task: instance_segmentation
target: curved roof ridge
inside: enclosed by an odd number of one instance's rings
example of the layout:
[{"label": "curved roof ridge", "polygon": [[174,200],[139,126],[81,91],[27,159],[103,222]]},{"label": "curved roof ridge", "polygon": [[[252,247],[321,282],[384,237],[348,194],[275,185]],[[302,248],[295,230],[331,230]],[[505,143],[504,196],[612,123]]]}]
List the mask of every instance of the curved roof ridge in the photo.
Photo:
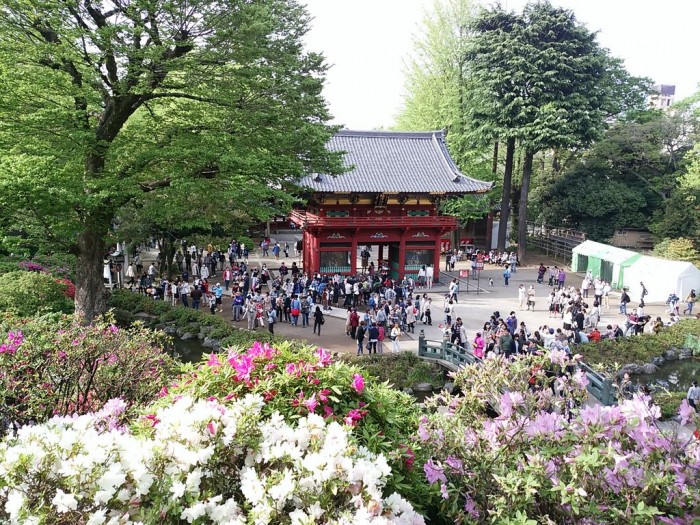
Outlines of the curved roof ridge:
[{"label": "curved roof ridge", "polygon": [[332,136],[327,146],[329,150],[344,152],[344,163],[348,171],[338,176],[325,176],[311,175],[302,179],[299,184],[316,192],[337,193],[439,193],[454,194],[483,193],[493,188],[493,183],[472,178],[461,173],[451,157],[445,141],[445,132],[441,130],[408,132],[376,130],[367,131],[343,129]]}]

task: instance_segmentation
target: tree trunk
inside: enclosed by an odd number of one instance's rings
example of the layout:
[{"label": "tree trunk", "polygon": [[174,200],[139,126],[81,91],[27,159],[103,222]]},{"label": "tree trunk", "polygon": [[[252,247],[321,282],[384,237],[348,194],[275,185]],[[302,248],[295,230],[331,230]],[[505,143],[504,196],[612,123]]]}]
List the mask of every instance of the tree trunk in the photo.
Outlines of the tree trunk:
[{"label": "tree trunk", "polygon": [[523,165],[521,187],[519,210],[518,235],[518,258],[522,261],[525,255],[527,238],[527,209],[529,193],[529,189],[533,165],[534,151],[526,150]]},{"label": "tree trunk", "polygon": [[515,138],[509,138],[506,143],[506,155],[502,195],[497,249],[504,252],[506,243],[507,230],[509,219],[510,197],[513,168],[513,163],[515,148]]},{"label": "tree trunk", "polygon": [[76,279],[75,288],[75,314],[82,322],[89,323],[96,317],[106,312],[107,306],[107,293],[104,286],[103,275],[103,259],[105,252],[104,232],[86,227],[78,236],[77,242],[78,246]]}]

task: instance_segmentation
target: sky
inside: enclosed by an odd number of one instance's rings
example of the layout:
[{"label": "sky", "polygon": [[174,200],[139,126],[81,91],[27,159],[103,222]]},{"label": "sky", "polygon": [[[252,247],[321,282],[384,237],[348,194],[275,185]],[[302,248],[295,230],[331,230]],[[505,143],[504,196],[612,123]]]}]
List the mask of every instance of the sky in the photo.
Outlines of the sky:
[{"label": "sky", "polygon": [[[309,49],[323,53],[329,65],[324,95],[334,116],[333,123],[360,130],[391,127],[401,107],[404,94],[404,71],[413,51],[414,37],[420,33],[420,24],[425,14],[431,12],[434,0],[306,0],[308,10],[314,19],[306,41]],[[615,56],[624,60],[628,71],[634,75],[650,77],[655,83],[676,85],[676,100],[692,94],[700,88],[700,31],[697,24],[700,19],[700,0],[551,0],[552,4],[573,10],[577,18],[591,30],[598,32],[598,41]],[[502,0],[503,6],[520,12],[527,0]]]}]

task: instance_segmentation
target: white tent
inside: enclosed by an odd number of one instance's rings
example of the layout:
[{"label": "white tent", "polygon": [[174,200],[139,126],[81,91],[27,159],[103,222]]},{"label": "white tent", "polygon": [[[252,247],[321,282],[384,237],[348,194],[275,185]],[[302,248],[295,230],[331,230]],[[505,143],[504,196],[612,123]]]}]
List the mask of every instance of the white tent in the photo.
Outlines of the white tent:
[{"label": "white tent", "polygon": [[641,286],[639,282],[643,282],[648,291],[645,302],[665,302],[671,292],[675,292],[682,301],[692,290],[700,291],[700,270],[693,263],[669,260],[646,256],[642,256],[624,271],[624,285],[629,288],[630,297],[634,303],[639,301],[641,294]]}]

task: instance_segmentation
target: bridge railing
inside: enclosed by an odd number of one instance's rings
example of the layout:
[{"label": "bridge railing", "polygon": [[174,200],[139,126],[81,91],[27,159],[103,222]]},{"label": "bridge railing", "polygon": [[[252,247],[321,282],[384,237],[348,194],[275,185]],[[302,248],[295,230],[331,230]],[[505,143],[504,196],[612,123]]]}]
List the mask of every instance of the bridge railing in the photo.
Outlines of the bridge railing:
[{"label": "bridge railing", "polygon": [[427,340],[424,335],[424,331],[422,329],[419,335],[419,356],[446,361],[452,364],[457,368],[481,362],[481,359],[475,356],[472,352],[450,342],[446,340],[441,341]]},{"label": "bridge railing", "polygon": [[[419,357],[422,357],[441,360],[451,364],[457,369],[468,365],[481,363],[481,359],[477,357],[470,351],[453,344],[447,340],[439,341],[426,339],[422,329],[419,335]],[[585,363],[579,363],[579,367],[584,371],[589,382],[587,389],[589,393],[605,406],[610,406],[616,403],[615,389],[611,379],[600,374]]]},{"label": "bridge railing", "polygon": [[591,367],[585,363],[581,362],[579,366],[586,374],[586,376],[589,382],[587,388],[588,392],[601,402],[605,406],[610,406],[616,403],[615,389],[612,380],[608,377],[606,377],[595,371]]}]

